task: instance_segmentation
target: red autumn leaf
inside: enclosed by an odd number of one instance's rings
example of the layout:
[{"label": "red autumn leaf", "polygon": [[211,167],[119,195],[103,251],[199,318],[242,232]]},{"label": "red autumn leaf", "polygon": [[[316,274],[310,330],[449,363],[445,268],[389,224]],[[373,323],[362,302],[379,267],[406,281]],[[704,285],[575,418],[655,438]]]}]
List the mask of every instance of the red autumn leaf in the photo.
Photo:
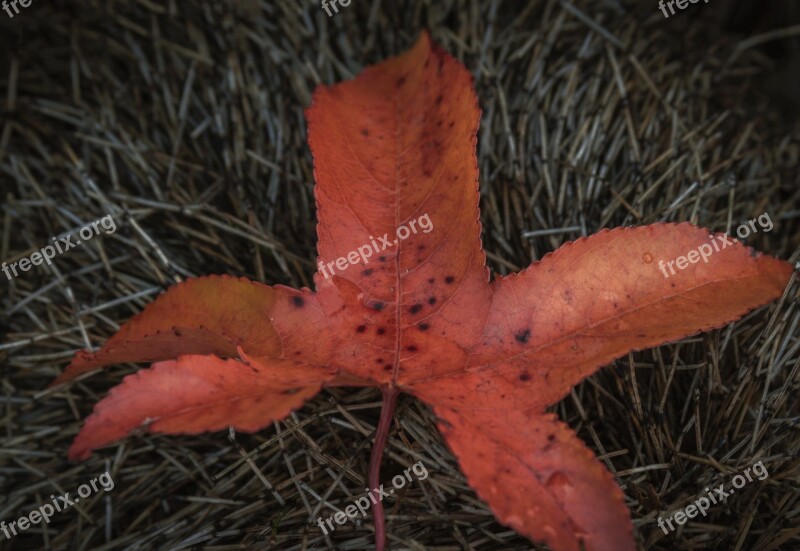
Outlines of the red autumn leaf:
[{"label": "red autumn leaf", "polygon": [[[792,273],[791,265],[715,236],[714,254],[670,275],[658,266],[710,242],[707,231],[688,224],[664,224],[604,231],[561,247],[521,273],[490,281],[481,247],[475,145],[480,112],[467,70],[424,35],[409,52],[368,69],[355,80],[319,89],[308,112],[309,140],[315,161],[320,270],[315,276],[316,292],[269,286],[230,277],[197,278],[173,287],[129,322],[96,353],[79,353],[57,382],[63,382],[101,366],[122,362],[157,361],[153,366],[128,377],[97,405],[70,449],[71,458],[85,458],[96,448],[118,440],[139,426],[163,434],[196,433],[230,426],[253,432],[287,415],[326,385],[371,385],[383,389],[384,405],[370,467],[370,487],[377,487],[381,454],[397,394],[406,391],[434,407],[441,429],[469,481],[502,522],[534,541],[543,541],[555,550],[635,550],[631,519],[614,478],[567,426],[545,410],[600,367],[631,351],[651,347],[724,325],[781,295]],[[381,502],[375,508],[377,549],[384,549]],[[404,236],[394,231],[420,224]]]}]

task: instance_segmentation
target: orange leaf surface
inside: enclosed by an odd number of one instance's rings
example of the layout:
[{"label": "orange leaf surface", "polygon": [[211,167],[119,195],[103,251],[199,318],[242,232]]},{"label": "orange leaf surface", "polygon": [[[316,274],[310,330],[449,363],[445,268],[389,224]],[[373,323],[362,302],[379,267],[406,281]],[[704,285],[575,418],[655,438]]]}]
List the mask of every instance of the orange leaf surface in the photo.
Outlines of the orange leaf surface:
[{"label": "orange leaf surface", "polygon": [[235,357],[240,344],[249,354],[276,357],[302,356],[310,362],[320,365],[326,364],[330,355],[330,342],[325,340],[330,334],[323,331],[326,320],[313,294],[281,286],[271,287],[242,278],[238,279],[225,276],[211,276],[190,280],[171,288],[121,328],[97,353],[79,352],[65,371],[53,384],[59,384],[101,366],[118,363],[172,359],[184,354],[215,354],[222,357]]},{"label": "orange leaf surface", "polygon": [[[308,112],[309,138],[315,165],[320,270],[315,276],[316,292],[268,286],[229,277],[196,278],[171,288],[121,329],[96,353],[80,352],[56,383],[61,383],[99,367],[122,362],[159,361],[153,367],[130,376],[99,403],[76,439],[69,455],[78,459],[140,427],[159,433],[194,433],[231,426],[253,432],[288,414],[326,385],[372,385],[382,388],[385,401],[372,458],[370,485],[377,486],[381,455],[397,393],[408,392],[432,406],[444,436],[473,488],[489,505],[500,522],[557,550],[635,550],[630,515],[613,477],[566,425],[544,411],[597,369],[630,352],[722,326],[779,297],[793,272],[791,265],[730,242],[702,261],[667,277],[659,261],[669,261],[722,237],[685,223],[607,230],[565,245],[521,273],[490,281],[480,240],[476,138],[480,112],[467,70],[424,35],[409,52],[367,69],[356,80],[318,89]],[[376,549],[385,546],[380,501],[376,506]],[[401,235],[395,230],[415,222],[418,230]]]},{"label": "orange leaf surface", "polygon": [[116,441],[140,426],[155,432],[192,434],[232,426],[241,431],[256,431],[271,421],[283,418],[320,390],[324,382],[333,378],[333,374],[328,370],[283,360],[223,360],[211,355],[184,355],[175,360],[156,363],[152,367],[128,376],[101,401],[70,448],[69,455],[76,458],[87,459],[91,450]]}]

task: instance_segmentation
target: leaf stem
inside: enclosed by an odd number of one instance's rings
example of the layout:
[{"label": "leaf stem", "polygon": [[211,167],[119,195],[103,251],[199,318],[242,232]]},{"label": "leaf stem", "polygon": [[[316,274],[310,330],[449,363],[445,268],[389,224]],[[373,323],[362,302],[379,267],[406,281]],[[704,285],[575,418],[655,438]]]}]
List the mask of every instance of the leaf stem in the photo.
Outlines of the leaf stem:
[{"label": "leaf stem", "polygon": [[386,541],[384,513],[380,495],[377,491],[380,479],[380,467],[384,449],[387,439],[399,392],[395,386],[387,386],[382,388],[383,402],[379,422],[375,435],[375,441],[371,452],[369,476],[370,493],[374,496],[375,505],[373,509],[375,530],[376,551],[384,551]]}]

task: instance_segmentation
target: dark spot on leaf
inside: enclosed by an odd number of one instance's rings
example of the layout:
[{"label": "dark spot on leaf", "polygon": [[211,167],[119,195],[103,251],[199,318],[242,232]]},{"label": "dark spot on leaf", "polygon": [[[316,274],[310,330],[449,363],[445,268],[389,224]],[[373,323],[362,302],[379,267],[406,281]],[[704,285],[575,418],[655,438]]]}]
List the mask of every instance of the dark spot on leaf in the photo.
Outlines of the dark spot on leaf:
[{"label": "dark spot on leaf", "polygon": [[427,323],[423,323],[425,322],[418,324],[418,328],[423,331],[425,331],[429,329],[430,325]]},{"label": "dark spot on leaf", "polygon": [[523,343],[523,344],[528,342],[530,335],[530,331],[531,330],[527,329],[525,330],[515,334],[515,338],[518,342]]},{"label": "dark spot on leaf", "polygon": [[519,380],[525,382],[529,381],[531,378],[530,374],[526,372],[524,372],[519,376]]},{"label": "dark spot on leaf", "polygon": [[300,308],[304,306],[304,300],[302,297],[298,296],[294,296],[292,300],[295,306],[299,308]]},{"label": "dark spot on leaf", "polygon": [[363,325],[358,326],[356,330],[358,333],[362,333],[366,331],[366,325],[365,325],[361,324]]},{"label": "dark spot on leaf", "polygon": [[418,351],[418,347],[414,345],[410,345],[406,347],[407,350],[411,352],[415,352]]},{"label": "dark spot on leaf", "polygon": [[428,283],[434,284],[433,283],[435,282],[435,278],[430,278],[428,279]]},{"label": "dark spot on leaf", "polygon": [[374,301],[368,306],[376,311],[380,311],[384,308],[385,304],[385,303],[381,301]]},{"label": "dark spot on leaf", "polygon": [[445,278],[445,282],[448,284],[452,284],[455,280],[454,276],[446,276]]},{"label": "dark spot on leaf", "polygon": [[378,335],[382,335],[386,332],[385,328],[381,327],[379,327],[376,332]]},{"label": "dark spot on leaf", "polygon": [[374,272],[374,269],[370,268],[362,271],[362,275],[369,276]]},{"label": "dark spot on leaf", "polygon": [[174,335],[177,337],[181,337],[182,335],[181,331],[177,330],[179,329],[174,329]]},{"label": "dark spot on leaf", "polygon": [[384,363],[384,360],[381,358],[377,358],[376,361],[377,364],[380,364]]},{"label": "dark spot on leaf", "polygon": [[393,368],[394,367],[390,364],[386,364],[383,369],[386,371],[391,371]]},{"label": "dark spot on leaf", "polygon": [[549,434],[547,438],[549,442],[553,442],[555,439],[556,438],[554,434]]},{"label": "dark spot on leaf", "polygon": [[430,297],[428,300],[428,302],[430,305],[434,305],[437,301],[438,300],[434,297]]},{"label": "dark spot on leaf", "polygon": [[361,130],[361,134],[364,136],[369,136],[369,132],[368,129],[365,128]]},{"label": "dark spot on leaf", "polygon": [[436,105],[440,105],[442,103],[443,99],[443,94],[439,94],[436,99],[435,102]]},{"label": "dark spot on leaf", "polygon": [[396,82],[396,87],[400,87],[405,83],[406,79],[405,75],[401,77],[399,77]]},{"label": "dark spot on leaf", "polygon": [[383,255],[377,258],[381,262],[385,262],[387,258],[385,255]]},{"label": "dark spot on leaf", "polygon": [[423,307],[421,304],[413,304],[409,309],[410,313],[415,314],[419,312]]}]

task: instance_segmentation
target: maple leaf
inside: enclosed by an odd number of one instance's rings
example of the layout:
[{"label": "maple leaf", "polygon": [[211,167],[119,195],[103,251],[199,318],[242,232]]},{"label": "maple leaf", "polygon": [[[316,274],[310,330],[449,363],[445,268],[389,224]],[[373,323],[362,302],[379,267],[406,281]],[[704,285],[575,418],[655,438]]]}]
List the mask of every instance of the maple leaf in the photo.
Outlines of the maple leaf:
[{"label": "maple leaf", "polygon": [[[654,260],[677,258],[721,236],[685,223],[607,230],[565,245],[520,273],[490,280],[480,240],[478,173],[475,151],[480,110],[468,71],[424,34],[407,53],[366,69],[357,79],[317,90],[307,116],[315,167],[320,273],[315,274],[315,293],[222,276],[195,278],[171,288],[125,325],[95,353],[79,352],[56,384],[103,366],[124,362],[156,361],[153,366],[129,376],[96,406],[69,450],[70,458],[87,458],[93,449],[115,442],[139,426],[163,434],[195,433],[229,427],[253,432],[281,419],[327,385],[379,386],[385,398],[368,473],[372,489],[378,486],[381,457],[398,393],[406,392],[429,404],[469,483],[490,506],[498,520],[532,540],[562,551],[635,550],[632,524],[621,491],[610,474],[572,430],[545,409],[561,400],[574,385],[620,356],[724,325],[781,295],[793,271],[788,263],[752,251],[737,243],[725,244],[710,257],[666,278]],[[391,241],[397,228],[426,216],[431,226]],[[380,501],[375,509],[376,549],[383,549],[386,541]]]}]

